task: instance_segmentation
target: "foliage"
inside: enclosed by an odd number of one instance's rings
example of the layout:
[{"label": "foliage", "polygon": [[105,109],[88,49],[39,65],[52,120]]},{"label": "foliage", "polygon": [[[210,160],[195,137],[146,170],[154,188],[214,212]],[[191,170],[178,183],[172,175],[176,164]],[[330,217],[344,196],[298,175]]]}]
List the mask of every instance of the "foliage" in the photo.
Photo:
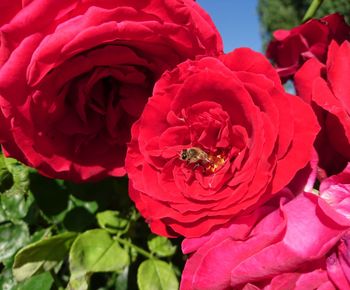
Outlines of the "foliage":
[{"label": "foliage", "polygon": [[[301,23],[305,13],[313,0],[259,0],[258,11],[260,20],[262,37],[265,44],[270,40],[272,32],[278,29],[289,29],[298,25]],[[332,13],[338,12],[344,15],[349,24],[350,22],[350,1],[346,0],[325,0],[314,17],[319,18]]]},{"label": "foliage", "polygon": [[134,289],[177,289],[179,277],[183,260],[177,245],[178,241],[171,241],[165,238],[152,235],[146,224],[140,217],[127,195],[127,179],[123,178],[105,180],[97,183],[75,184],[59,180],[48,179],[15,161],[0,154],[0,272],[0,289],[28,290],[33,289],[115,289],[119,290]]}]

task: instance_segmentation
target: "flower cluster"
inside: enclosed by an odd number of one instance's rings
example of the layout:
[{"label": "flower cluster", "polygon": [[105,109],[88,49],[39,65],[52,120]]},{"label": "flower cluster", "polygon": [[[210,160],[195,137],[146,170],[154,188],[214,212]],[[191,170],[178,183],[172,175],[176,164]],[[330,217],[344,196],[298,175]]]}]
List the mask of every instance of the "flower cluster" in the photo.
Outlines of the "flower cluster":
[{"label": "flower cluster", "polygon": [[[169,237],[184,237],[182,251],[189,256],[182,275],[181,289],[350,289],[350,82],[350,28],[338,13],[319,20],[311,20],[289,31],[277,31],[267,50],[267,56],[274,61],[275,68],[263,54],[242,47],[224,55],[220,35],[206,12],[194,0],[81,1],[33,0],[6,6],[0,19],[0,141],[4,153],[21,161],[49,177],[67,179],[79,182],[107,177],[129,175],[129,196],[154,233]],[[291,95],[283,89],[282,82],[290,78],[295,81],[297,95]]]}]

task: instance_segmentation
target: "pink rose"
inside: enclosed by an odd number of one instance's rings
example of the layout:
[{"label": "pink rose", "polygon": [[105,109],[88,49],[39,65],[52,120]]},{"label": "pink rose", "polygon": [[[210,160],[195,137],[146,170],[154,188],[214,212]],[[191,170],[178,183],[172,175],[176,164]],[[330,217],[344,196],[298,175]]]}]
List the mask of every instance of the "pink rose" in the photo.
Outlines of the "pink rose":
[{"label": "pink rose", "polygon": [[[325,179],[320,186],[320,197],[330,205],[340,214],[350,219],[350,162],[343,172]],[[327,268],[328,274],[338,289],[350,289],[350,230],[344,234],[334,249],[328,254],[327,261]]]},{"label": "pink rose", "polygon": [[337,289],[350,289],[350,232],[347,232],[341,239],[338,244],[328,256],[326,262],[327,268],[327,272],[329,276],[332,281],[337,287]]},{"label": "pink rose", "polygon": [[[340,281],[335,281],[333,277],[341,276],[349,282],[350,276],[347,276],[349,267],[342,262],[343,267],[336,265],[333,276],[327,274],[330,269],[330,257],[341,243],[350,227],[350,204],[346,203],[350,196],[350,190],[344,190],[339,194],[339,190],[343,185],[334,185],[333,191],[323,191],[323,185],[319,196],[308,193],[303,193],[292,199],[287,196],[278,197],[281,205],[273,210],[271,206],[279,200],[271,201],[260,208],[249,217],[241,217],[231,223],[228,227],[224,227],[206,236],[194,239],[185,239],[183,243],[183,251],[186,255],[193,251],[186,263],[182,276],[181,289],[187,290],[194,289],[247,289],[336,289],[336,285],[340,285]],[[326,180],[324,185],[327,189],[332,180]],[[345,181],[350,183],[350,177]]]},{"label": "pink rose", "polygon": [[146,0],[128,1],[124,0],[106,1],[88,0],[84,1],[70,0],[33,0],[29,1],[7,1],[0,5],[1,9],[0,26],[0,140],[6,155],[16,158],[28,165],[36,168],[43,174],[51,177],[83,181],[125,174],[124,164],[126,145],[130,138],[130,127],[140,115],[156,81],[164,71],[189,58],[193,59],[198,55],[219,55],[222,51],[221,38],[210,18],[194,0]]},{"label": "pink rose", "polygon": [[345,216],[350,219],[350,210],[349,212],[350,204],[350,197],[349,193],[350,191],[350,164],[348,164],[344,171],[336,175],[330,177],[326,179],[321,183],[320,188],[320,197],[324,200],[330,205],[339,213]]}]

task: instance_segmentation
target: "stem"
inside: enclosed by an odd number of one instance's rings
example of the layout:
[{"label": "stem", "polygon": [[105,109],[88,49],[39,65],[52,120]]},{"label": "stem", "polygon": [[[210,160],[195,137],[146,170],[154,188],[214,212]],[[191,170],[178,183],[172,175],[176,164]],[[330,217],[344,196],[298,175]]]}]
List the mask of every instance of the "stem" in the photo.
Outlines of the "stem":
[{"label": "stem", "polygon": [[316,189],[312,189],[312,193],[318,196],[320,195],[319,190]]},{"label": "stem", "polygon": [[64,289],[64,287],[62,283],[52,268],[49,272],[51,276],[53,279],[54,283],[58,290],[59,289]]},{"label": "stem", "polygon": [[135,245],[128,241],[120,238],[119,237],[115,237],[115,238],[117,241],[125,246],[130,247],[134,249],[140,254],[149,259],[153,259],[154,258],[152,254]]},{"label": "stem", "polygon": [[303,23],[314,17],[319,7],[320,7],[324,0],[313,0],[305,14],[302,20]]}]

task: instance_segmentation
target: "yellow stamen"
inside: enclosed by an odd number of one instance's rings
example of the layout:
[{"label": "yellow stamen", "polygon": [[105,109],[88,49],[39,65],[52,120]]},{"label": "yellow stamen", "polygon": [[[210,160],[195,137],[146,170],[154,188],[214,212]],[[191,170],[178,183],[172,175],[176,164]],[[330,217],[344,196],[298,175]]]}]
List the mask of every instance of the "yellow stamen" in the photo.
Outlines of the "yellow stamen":
[{"label": "yellow stamen", "polygon": [[213,173],[220,169],[224,164],[225,162],[225,156],[222,154],[213,155],[209,154],[208,157],[209,161],[210,161],[208,165],[207,170],[208,171],[211,173]]}]

